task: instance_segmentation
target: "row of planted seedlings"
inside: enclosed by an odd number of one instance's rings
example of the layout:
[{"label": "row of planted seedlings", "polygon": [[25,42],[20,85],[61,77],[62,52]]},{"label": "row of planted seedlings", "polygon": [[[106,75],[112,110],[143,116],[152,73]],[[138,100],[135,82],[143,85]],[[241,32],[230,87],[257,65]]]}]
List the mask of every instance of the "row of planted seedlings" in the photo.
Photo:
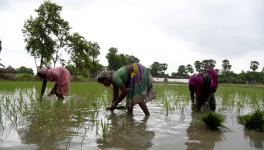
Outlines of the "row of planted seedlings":
[{"label": "row of planted seedlings", "polygon": [[187,86],[183,84],[175,85],[168,85],[164,84],[166,85],[156,85],[155,87],[156,93],[156,97],[155,101],[162,107],[165,112],[166,117],[167,116],[170,115],[168,114],[177,110],[183,111],[182,114],[184,111],[184,110],[189,104],[189,100],[187,95],[188,89],[186,92]]},{"label": "row of planted seedlings", "polygon": [[5,138],[11,130],[17,130],[21,138],[24,143],[36,143],[44,148],[57,148],[59,143],[66,145],[70,143],[71,139],[77,136],[85,138],[88,131],[97,130],[94,134],[104,138],[109,124],[105,123],[104,119],[99,119],[98,116],[99,109],[105,109],[108,104],[107,92],[88,96],[71,96],[62,102],[57,101],[55,97],[44,97],[42,101],[39,100],[39,92],[34,89],[19,89],[7,95],[1,95],[0,108],[1,106],[0,119],[0,129],[1,139]]},{"label": "row of planted seedlings", "polygon": [[[244,125],[246,129],[253,130],[261,131],[264,126],[263,116],[264,100],[264,93],[263,88],[257,87],[241,86],[237,86],[235,87],[231,85],[232,86],[224,86],[219,89],[217,94],[218,98],[218,101],[219,105],[216,105],[218,106],[220,111],[229,110],[227,111],[234,112],[237,114],[246,114],[244,115],[239,115],[237,116],[238,122]],[[219,114],[213,114],[219,116],[217,117],[219,121],[223,122],[224,120],[223,121],[224,116]],[[254,110],[256,111],[251,111]]]},{"label": "row of planted seedlings", "polygon": [[[263,88],[255,87],[255,88],[244,86],[234,88],[233,86],[221,86],[216,95],[217,99],[217,103],[218,111],[222,112],[226,110],[240,114],[243,112],[249,112],[252,108],[257,110],[246,115],[238,116],[238,122],[245,125],[245,129],[251,129],[259,131],[262,131],[264,127],[263,111],[264,103],[263,99],[264,95]],[[158,95],[156,101],[161,104],[167,116],[171,112],[176,111],[174,110],[179,110],[183,111],[186,107],[190,105],[190,100],[188,94],[188,90],[186,85],[158,85],[156,90]],[[219,113],[213,112],[206,112],[199,118],[211,129],[216,130],[220,129],[225,129],[230,130],[225,126],[223,125],[225,117]]]}]

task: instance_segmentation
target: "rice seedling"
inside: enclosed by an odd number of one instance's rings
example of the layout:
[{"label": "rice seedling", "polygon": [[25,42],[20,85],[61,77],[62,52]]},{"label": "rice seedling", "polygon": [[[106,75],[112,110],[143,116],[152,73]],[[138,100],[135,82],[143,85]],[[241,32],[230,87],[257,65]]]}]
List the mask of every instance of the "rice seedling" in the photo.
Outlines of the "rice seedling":
[{"label": "rice seedling", "polygon": [[210,129],[217,130],[219,129],[219,127],[223,126],[224,118],[224,116],[214,112],[211,112],[207,113],[204,117],[203,115],[202,119],[204,122]]},{"label": "rice seedling", "polygon": [[254,130],[263,132],[264,130],[264,111],[262,111],[258,109],[257,110],[250,114],[245,115],[241,116],[238,116],[239,123],[243,124],[244,126],[245,124],[245,128],[250,130]]},{"label": "rice seedling", "polygon": [[100,122],[98,122],[100,128],[98,129],[102,132],[97,132],[97,136],[98,134],[99,136],[100,137],[102,141],[106,142],[106,138],[109,131],[109,126],[107,122],[104,122],[101,118]]}]

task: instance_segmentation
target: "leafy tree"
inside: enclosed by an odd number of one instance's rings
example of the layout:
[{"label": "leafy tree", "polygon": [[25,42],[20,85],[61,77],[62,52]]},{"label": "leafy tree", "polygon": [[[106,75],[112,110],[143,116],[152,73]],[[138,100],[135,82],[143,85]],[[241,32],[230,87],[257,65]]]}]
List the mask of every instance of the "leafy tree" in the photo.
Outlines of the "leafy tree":
[{"label": "leafy tree", "polygon": [[123,57],[125,57],[125,63],[128,64],[139,63],[139,59],[132,55],[127,55],[127,54]]},{"label": "leafy tree", "polygon": [[108,70],[116,70],[120,68],[121,66],[122,68],[122,65],[119,55],[117,54],[118,50],[117,48],[111,47],[109,50],[108,55],[107,53],[106,57],[108,61]]},{"label": "leafy tree", "polygon": [[[62,7],[50,1],[44,1],[44,3],[40,5],[38,9],[34,11],[38,14],[34,19],[31,15],[28,20],[25,21],[22,31],[25,39],[24,40],[26,43],[26,48],[27,52],[31,54],[34,57],[37,68],[38,67],[46,66],[50,66],[52,61],[55,67],[55,65],[60,56],[58,51],[65,46],[66,38],[69,32],[70,26],[69,28],[68,22],[61,18],[60,14]],[[38,66],[36,62],[39,59],[40,62]]]},{"label": "leafy tree", "polygon": [[250,68],[251,69],[252,69],[254,73],[258,68],[259,62],[257,61],[251,61]]},{"label": "leafy tree", "polygon": [[191,64],[187,64],[186,67],[186,72],[192,74],[193,74],[194,70]]},{"label": "leafy tree", "polygon": [[198,60],[194,62],[194,67],[195,65],[196,72],[201,72],[202,70],[202,63]]},{"label": "leafy tree", "polygon": [[171,75],[171,77],[176,78],[177,77],[177,73],[176,72],[172,72]]},{"label": "leafy tree", "polygon": [[90,74],[93,78],[94,77],[98,74],[98,71],[102,69],[103,66],[101,64],[100,65],[98,60],[97,58],[100,53],[100,47],[98,43],[96,42],[90,42],[89,40],[88,44],[90,48],[89,54],[91,58],[92,62],[92,63],[89,68]]},{"label": "leafy tree", "polygon": [[30,68],[24,67],[26,66],[22,66],[16,69],[16,71],[17,74],[30,74],[34,75],[34,73],[32,69]]},{"label": "leafy tree", "polygon": [[73,75],[74,73],[75,78],[77,77],[78,73],[79,72],[84,73],[82,72],[89,70],[86,68],[88,68],[92,61],[90,58],[90,49],[89,42],[82,36],[77,33],[73,33],[75,34],[69,36],[68,39],[68,54],[70,54],[70,62],[68,63],[73,63],[75,67],[73,68],[75,69]]},{"label": "leafy tree", "polygon": [[202,63],[202,70],[206,70],[212,68],[214,68],[216,63],[216,61],[212,59],[207,59],[209,60],[203,60]]},{"label": "leafy tree", "polygon": [[165,72],[167,69],[168,65],[165,63],[153,62],[155,63],[151,64],[150,69],[151,74],[155,77],[164,77],[166,76]]},{"label": "leafy tree", "polygon": [[232,65],[230,65],[229,60],[225,59],[222,61],[223,72],[229,72],[231,69]]},{"label": "leafy tree", "polygon": [[185,65],[180,65],[178,69],[178,74],[177,72],[178,76],[180,76],[182,78],[186,78],[184,77],[188,76],[187,67],[186,69]]},{"label": "leafy tree", "polygon": [[124,66],[127,65],[134,63],[138,63],[139,61],[139,59],[132,55],[122,54],[118,54],[118,49],[113,47],[112,46],[109,50],[109,51],[106,56],[106,57],[108,61],[108,70],[115,70],[119,69],[119,68]]}]

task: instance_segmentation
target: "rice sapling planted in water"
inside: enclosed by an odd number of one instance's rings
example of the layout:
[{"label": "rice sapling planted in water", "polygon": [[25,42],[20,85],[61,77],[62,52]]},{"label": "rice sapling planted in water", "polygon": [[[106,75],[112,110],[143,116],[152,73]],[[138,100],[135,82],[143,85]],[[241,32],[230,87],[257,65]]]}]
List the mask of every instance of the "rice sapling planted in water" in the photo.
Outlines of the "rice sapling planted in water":
[{"label": "rice sapling planted in water", "polygon": [[239,123],[240,123],[244,125],[246,126],[244,127],[250,130],[264,131],[264,111],[262,111],[258,109],[254,112],[253,113],[241,116],[238,116]]},{"label": "rice sapling planted in water", "polygon": [[224,118],[224,116],[214,112],[211,112],[207,113],[204,117],[203,115],[202,119],[207,126],[211,129],[216,130],[218,130],[220,126],[223,126]]}]

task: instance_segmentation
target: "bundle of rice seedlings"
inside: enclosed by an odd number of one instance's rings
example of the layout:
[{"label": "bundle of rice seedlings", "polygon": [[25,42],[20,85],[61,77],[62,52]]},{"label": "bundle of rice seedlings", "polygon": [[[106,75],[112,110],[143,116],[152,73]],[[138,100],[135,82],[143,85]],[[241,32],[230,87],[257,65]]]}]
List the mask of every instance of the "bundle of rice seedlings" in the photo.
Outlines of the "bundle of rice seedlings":
[{"label": "bundle of rice seedlings", "polygon": [[218,130],[220,126],[223,126],[224,118],[224,116],[214,112],[208,112],[210,113],[206,113],[208,114],[202,117],[202,118],[204,122],[209,128],[214,130]]},{"label": "bundle of rice seedlings", "polygon": [[240,123],[244,125],[245,125],[246,128],[250,130],[264,131],[264,111],[260,111],[259,109],[254,112],[253,113],[242,116],[238,116],[239,122]]}]

